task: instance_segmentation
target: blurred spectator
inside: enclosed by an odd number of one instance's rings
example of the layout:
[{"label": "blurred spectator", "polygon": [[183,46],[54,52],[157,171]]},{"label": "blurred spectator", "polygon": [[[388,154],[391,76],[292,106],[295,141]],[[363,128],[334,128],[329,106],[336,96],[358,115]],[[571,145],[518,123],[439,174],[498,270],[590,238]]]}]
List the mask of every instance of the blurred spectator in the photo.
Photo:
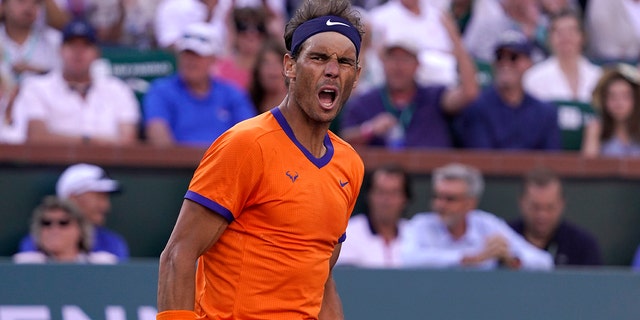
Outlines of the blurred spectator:
[{"label": "blurred spectator", "polygon": [[54,196],[47,196],[34,211],[31,219],[30,234],[35,243],[36,250],[16,253],[13,257],[14,263],[79,263],[102,264],[114,264],[118,262],[118,257],[106,251],[92,251],[94,230],[91,224],[70,201],[58,199]]},{"label": "blurred spectator", "polygon": [[146,137],[151,144],[162,146],[181,144],[208,146],[222,133],[237,123],[256,114],[254,107],[244,92],[229,83],[211,77],[209,71],[221,49],[220,41],[209,24],[201,22],[192,24],[186,28],[183,37],[175,44],[178,51],[178,69],[176,74],[155,80],[146,94],[143,101]]},{"label": "blurred spectator", "polygon": [[547,59],[532,66],[525,74],[523,80],[525,90],[538,99],[556,104],[558,111],[558,124],[561,132],[562,149],[578,151],[581,147],[584,127],[594,116],[594,111],[590,104],[592,92],[601,74],[601,68],[595,65],[582,55],[584,40],[580,18],[576,12],[564,10],[557,13],[551,17],[549,28],[549,39],[552,55]]},{"label": "blurred spectator", "polygon": [[394,164],[389,164],[377,168],[369,175],[364,187],[366,191],[366,212],[351,217],[346,231],[347,239],[342,246],[340,255],[337,264],[361,267],[384,268],[401,267],[400,251],[404,237],[404,228],[406,221],[403,217],[412,196],[410,176],[399,166]]},{"label": "blurred spectator", "polygon": [[225,36],[228,34],[226,22],[228,12],[218,4],[219,0],[162,0],[157,7],[154,22],[154,29],[157,43],[162,48],[168,48],[173,49],[176,41],[182,37],[185,27],[197,22],[205,22],[210,24],[213,30],[217,32],[222,44],[225,45],[228,40]]},{"label": "blurred spectator", "polygon": [[[129,257],[129,248],[123,237],[105,227],[106,217],[111,208],[110,194],[120,191],[119,183],[108,176],[104,169],[90,164],[81,163],[72,165],[66,168],[59,178],[56,185],[56,194],[59,199],[67,200],[74,204],[88,223],[93,226],[92,237],[88,238],[93,244],[91,248],[93,252],[105,251],[115,255],[120,262],[127,261]],[[31,236],[26,236],[20,243],[20,252],[37,251],[38,247],[37,239]]]},{"label": "blurred spectator", "polygon": [[100,44],[104,44],[113,45],[118,44],[123,31],[123,24],[125,17],[125,7],[124,0],[55,0],[59,7],[67,11],[70,15],[72,19],[88,21],[96,31],[96,38]]},{"label": "blurred spectator", "polygon": [[640,1],[634,0],[589,0],[587,6],[585,22],[586,31],[589,36],[588,49],[589,56],[597,62],[603,64],[609,62],[626,62],[631,63],[637,61],[640,55]]},{"label": "blurred spectator", "polygon": [[221,56],[215,64],[215,75],[220,78],[227,80],[246,91],[251,81],[251,71],[255,64],[258,53],[263,43],[267,37],[266,22],[266,13],[263,8],[243,7],[243,8],[233,8],[233,23],[235,32],[233,37],[229,54]]},{"label": "blurred spectator", "polygon": [[586,126],[582,152],[587,157],[605,156],[615,157],[640,156],[640,74],[635,66],[624,64],[618,64],[605,69],[593,93],[593,105],[599,112],[599,119],[589,122]]},{"label": "blurred spectator", "polygon": [[14,105],[16,118],[21,117],[27,124],[27,142],[111,145],[122,145],[135,143],[137,140],[140,111],[138,103],[133,92],[123,81],[108,75],[92,76],[91,67],[100,54],[94,29],[86,22],[81,20],[74,20],[67,25],[63,32],[63,43],[61,47],[62,67],[43,76],[29,78],[22,85]]},{"label": "blurred spectator", "polygon": [[6,16],[0,25],[0,37],[1,61],[0,68],[11,74],[13,82],[17,82],[26,76],[37,74],[44,74],[60,65],[59,49],[61,40],[59,32],[49,27],[36,25],[36,19],[43,10],[43,0],[3,0],[0,4]]},{"label": "blurred spectator", "polygon": [[265,20],[266,32],[269,37],[282,38],[286,22],[288,19],[286,8],[285,1],[281,0],[221,0],[221,3],[230,9],[235,8],[248,8],[246,7],[262,10],[266,13]]},{"label": "blurred spectator", "polygon": [[46,24],[53,28],[58,30],[62,30],[67,23],[72,19],[71,15],[63,8],[58,4],[58,0],[43,0],[44,4],[44,20],[41,16],[40,20],[45,22],[39,24],[43,25]]},{"label": "blurred spectator", "polygon": [[13,102],[17,93],[17,84],[12,79],[11,75],[6,70],[0,69],[0,118],[1,116],[0,125],[0,143],[19,144],[24,143],[26,136],[24,127],[24,123],[20,124],[15,121],[13,110]]},{"label": "blurred spectator", "polygon": [[568,221],[563,217],[565,206],[565,199],[561,180],[553,171],[544,167],[539,167],[528,172],[524,178],[522,190],[519,201],[521,217],[509,223],[511,227],[533,245],[550,253],[553,257],[555,265],[599,265],[603,263],[598,242],[593,235]]},{"label": "blurred spectator", "polygon": [[520,31],[532,44],[531,57],[535,63],[544,58],[545,54],[542,49],[545,43],[545,27],[544,20],[541,15],[538,0],[474,0],[473,15],[470,20],[465,31],[464,40],[466,47],[475,58],[484,62],[489,62],[493,60],[494,50],[502,35],[507,31]]},{"label": "blurred spectator", "polygon": [[283,72],[284,72],[283,57],[287,52],[284,46],[280,40],[272,39],[267,39],[264,43],[258,55],[252,71],[251,82],[249,86],[249,93],[253,104],[256,108],[257,113],[262,113],[280,104],[284,99],[288,92]]},{"label": "blurred spectator", "polygon": [[640,246],[638,246],[634,255],[634,257],[632,263],[632,269],[635,271],[640,271]]},{"label": "blurred spectator", "polygon": [[360,7],[351,7],[357,10],[360,14],[365,31],[362,39],[359,60],[359,65],[361,66],[361,70],[357,85],[354,89],[352,96],[356,96],[369,91],[374,88],[378,87],[384,83],[384,73],[380,55],[381,46],[374,46],[372,42],[372,25],[370,16],[368,11]]},{"label": "blurred spectator", "polygon": [[593,64],[582,55],[582,50],[585,42],[580,19],[576,13],[569,11],[563,11],[551,17],[549,28],[549,41],[552,52],[552,56],[547,59],[532,66],[524,75],[524,84],[525,90],[538,99],[549,101],[572,101],[590,102],[592,92],[601,74],[601,68]]},{"label": "blurred spectator", "polygon": [[417,83],[415,78],[419,63],[417,58],[419,51],[412,40],[407,38],[387,39],[382,58],[385,76],[385,84],[370,91],[350,99],[343,112],[341,135],[345,140],[354,145],[386,146],[390,148],[405,147],[448,148],[454,146],[447,117],[456,114],[477,97],[478,89],[476,78],[475,65],[464,48],[452,20],[446,20],[451,39],[460,70],[460,85],[456,87],[432,86],[423,86]]},{"label": "blurred spectator", "polygon": [[458,134],[463,146],[469,148],[494,149],[521,149],[554,150],[560,148],[560,138],[557,117],[557,108],[553,105],[539,100],[531,96],[524,90],[522,82],[523,74],[532,64],[530,56],[532,48],[531,43],[520,33],[513,31],[509,31],[502,35],[500,41],[495,49],[495,61],[493,65],[494,75],[493,84],[482,92],[479,98],[468,107],[463,115],[456,124]]},{"label": "blurred spectator", "polygon": [[450,23],[451,17],[430,2],[418,0],[397,0],[385,3],[370,10],[369,19],[372,26],[372,42],[378,51],[383,50],[378,44],[382,45],[392,39],[402,38],[411,41],[418,50],[419,69],[416,74],[416,81],[422,85],[455,85],[457,82],[455,46],[451,38]]},{"label": "blurred spectator", "polygon": [[475,0],[451,0],[449,9],[460,31],[460,33],[464,35],[467,26],[470,20],[473,13],[473,4]]},{"label": "blurred spectator", "polygon": [[158,0],[122,0],[125,14],[122,28],[122,32],[117,44],[141,49],[148,49],[156,47],[153,22],[155,17],[156,8],[158,4]]},{"label": "blurred spectator", "polygon": [[533,269],[546,270],[554,268],[552,258],[548,253],[533,246],[511,229],[506,222],[494,215],[477,209],[478,203],[484,188],[484,183],[480,172],[472,167],[454,163],[436,169],[433,173],[432,183],[433,191],[432,204],[433,212],[416,214],[409,221],[406,229],[407,245],[402,251],[404,267],[425,267],[440,268],[461,266],[488,269],[503,267],[511,269]]}]

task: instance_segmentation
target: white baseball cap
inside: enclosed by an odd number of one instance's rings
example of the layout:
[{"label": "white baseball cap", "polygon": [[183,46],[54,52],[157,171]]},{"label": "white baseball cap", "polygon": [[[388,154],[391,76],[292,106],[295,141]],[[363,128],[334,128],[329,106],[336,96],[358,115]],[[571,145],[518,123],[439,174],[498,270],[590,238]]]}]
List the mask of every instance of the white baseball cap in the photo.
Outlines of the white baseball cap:
[{"label": "white baseball cap", "polygon": [[187,25],[182,35],[176,42],[176,48],[180,51],[185,51],[187,50],[192,51],[201,56],[213,56],[222,54],[223,47],[221,39],[215,27],[208,23],[202,22],[198,22]]},{"label": "white baseball cap", "polygon": [[81,163],[70,166],[62,173],[57,182],[56,187],[56,192],[59,198],[67,199],[72,195],[81,194],[87,192],[115,192],[120,190],[119,184],[116,180],[112,180],[103,169],[95,165]]}]

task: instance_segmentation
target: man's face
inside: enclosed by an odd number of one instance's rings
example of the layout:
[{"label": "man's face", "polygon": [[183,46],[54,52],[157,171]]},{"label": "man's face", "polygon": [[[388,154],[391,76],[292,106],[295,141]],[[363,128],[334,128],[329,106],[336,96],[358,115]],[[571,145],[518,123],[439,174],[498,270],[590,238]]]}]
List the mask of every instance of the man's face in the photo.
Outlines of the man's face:
[{"label": "man's face", "polygon": [[212,56],[201,56],[190,50],[183,50],[178,55],[178,71],[183,80],[189,84],[197,84],[209,81],[210,69],[216,59]]},{"label": "man's face", "polygon": [[376,220],[385,224],[395,224],[400,219],[408,201],[404,186],[404,176],[400,174],[379,171],[374,174],[371,189],[368,196],[369,204],[369,214],[371,219]]},{"label": "man's face", "polygon": [[494,79],[495,83],[498,88],[509,87],[521,87],[521,83],[524,72],[532,65],[531,59],[527,55],[508,49],[501,49],[496,54],[496,59],[494,63]]},{"label": "man's face", "polygon": [[346,37],[338,33],[332,32],[323,32],[312,36],[305,41],[296,60],[287,54],[285,58],[285,76],[290,79],[290,98],[306,115],[310,122],[329,124],[338,114],[349,97],[359,77],[360,69],[357,64],[357,58],[354,44]]},{"label": "man's face", "polygon": [[432,210],[438,214],[445,225],[450,228],[456,227],[464,223],[468,212],[476,208],[477,202],[475,198],[469,196],[468,191],[468,186],[465,181],[457,179],[446,179],[436,182],[434,187],[432,199]]},{"label": "man's face", "polygon": [[61,47],[61,54],[63,62],[63,73],[74,78],[81,78],[88,77],[90,73],[90,68],[92,64],[99,56],[99,50],[95,44],[90,42],[89,40],[81,37],[75,37],[77,38],[72,38],[64,42]]},{"label": "man's face", "polygon": [[401,48],[391,48],[385,52],[382,61],[387,85],[391,91],[412,87],[416,84],[414,84],[415,75],[419,66],[419,61],[415,55]]},{"label": "man's face", "polygon": [[2,6],[6,20],[6,23],[21,28],[31,28],[36,20],[43,2],[43,0],[3,0]]},{"label": "man's face", "polygon": [[540,236],[547,236],[551,234],[559,224],[564,207],[564,201],[562,197],[560,184],[556,182],[543,186],[531,185],[527,186],[525,191],[520,200],[520,205],[522,216],[528,231]]},{"label": "man's face", "polygon": [[100,226],[105,224],[106,216],[111,208],[110,194],[105,192],[86,192],[84,193],[70,196],[70,200],[74,202],[88,221],[95,225]]}]

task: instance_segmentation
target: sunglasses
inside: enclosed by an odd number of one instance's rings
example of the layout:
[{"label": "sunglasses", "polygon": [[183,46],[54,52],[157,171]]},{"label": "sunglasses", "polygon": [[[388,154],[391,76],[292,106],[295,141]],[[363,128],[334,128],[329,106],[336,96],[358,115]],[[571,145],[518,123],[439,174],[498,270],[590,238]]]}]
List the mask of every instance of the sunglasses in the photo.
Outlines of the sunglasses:
[{"label": "sunglasses", "polygon": [[266,28],[264,24],[256,24],[236,23],[236,28],[238,32],[242,32],[255,31],[262,34],[266,33]]},{"label": "sunglasses", "polygon": [[456,202],[466,198],[466,195],[457,195],[437,194],[433,194],[432,196],[432,200],[442,200],[446,202]]},{"label": "sunglasses", "polygon": [[515,62],[522,57],[526,56],[525,55],[518,53],[511,52],[507,51],[501,51],[496,54],[496,61],[502,61],[507,60],[511,62]]},{"label": "sunglasses", "polygon": [[70,225],[71,224],[71,220],[69,219],[57,220],[53,220],[43,219],[40,221],[40,225],[43,227],[51,227],[55,225],[57,225],[61,227],[65,227]]}]

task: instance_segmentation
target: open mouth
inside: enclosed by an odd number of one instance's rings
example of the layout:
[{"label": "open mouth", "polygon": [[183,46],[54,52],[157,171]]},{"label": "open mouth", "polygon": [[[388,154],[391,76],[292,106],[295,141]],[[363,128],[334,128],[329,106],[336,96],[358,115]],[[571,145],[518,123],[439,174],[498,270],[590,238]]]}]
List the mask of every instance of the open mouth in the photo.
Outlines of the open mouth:
[{"label": "open mouth", "polygon": [[318,95],[320,103],[324,106],[326,107],[330,107],[334,102],[336,98],[336,91],[331,89],[324,89],[320,91]]}]

